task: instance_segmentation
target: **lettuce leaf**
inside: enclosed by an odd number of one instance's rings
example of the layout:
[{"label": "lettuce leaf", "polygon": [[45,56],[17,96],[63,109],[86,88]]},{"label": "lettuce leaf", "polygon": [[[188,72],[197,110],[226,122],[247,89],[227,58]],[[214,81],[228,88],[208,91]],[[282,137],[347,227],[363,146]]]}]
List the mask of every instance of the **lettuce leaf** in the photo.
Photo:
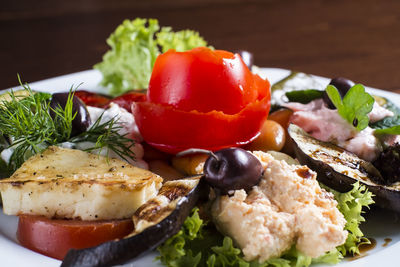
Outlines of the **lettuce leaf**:
[{"label": "lettuce leaf", "polygon": [[198,34],[200,33],[190,30],[184,30],[176,32],[173,32],[171,27],[163,27],[160,32],[156,34],[158,45],[162,48],[161,52],[164,53],[170,49],[173,49],[177,51],[186,51],[196,47],[207,46],[207,42]]},{"label": "lettuce leaf", "polygon": [[395,104],[389,100],[384,98],[383,99],[385,103],[382,106],[387,109],[393,112],[393,116],[386,117],[379,121],[370,124],[370,127],[374,129],[376,134],[386,134],[399,135],[400,133],[400,108]]},{"label": "lettuce leaf", "polygon": [[372,194],[363,186],[356,183],[351,191],[344,193],[340,193],[324,186],[322,186],[334,194],[335,198],[338,202],[338,207],[347,221],[345,228],[349,233],[346,243],[318,258],[311,258],[299,252],[294,246],[279,258],[274,258],[262,263],[255,261],[248,262],[244,259],[240,249],[235,247],[230,237],[225,237],[221,234],[210,224],[204,221],[199,217],[198,208],[193,209],[191,215],[186,219],[182,228],[176,235],[169,239],[157,249],[161,255],[157,258],[165,265],[169,267],[182,267],[186,266],[201,267],[205,266],[210,267],[224,267],[228,266],[251,267],[266,267],[270,266],[277,267],[305,267],[315,263],[337,264],[343,257],[349,254],[353,255],[358,253],[358,246],[362,243],[370,242],[363,235],[358,225],[365,220],[362,216],[362,209],[373,203]]},{"label": "lettuce leaf", "polygon": [[95,65],[94,68],[102,72],[103,78],[101,84],[109,89],[111,95],[116,96],[133,89],[146,89],[148,85],[155,60],[160,53],[172,49],[179,51],[185,51],[200,46],[207,46],[206,41],[196,32],[190,30],[186,30],[175,32],[169,27],[160,27],[156,19],[144,19],[138,18],[134,20],[126,20],[120,25],[116,29],[107,40],[107,44],[112,48],[103,56],[103,61]]},{"label": "lettuce leaf", "polygon": [[341,193],[327,187],[323,187],[328,191],[333,193],[338,203],[338,207],[339,211],[343,214],[347,222],[345,228],[349,233],[345,243],[337,248],[343,256],[359,254],[359,246],[362,244],[370,244],[370,241],[366,238],[364,236],[360,228],[359,227],[360,223],[364,222],[365,220],[362,215],[363,211],[363,208],[367,208],[374,203],[373,198],[372,200],[373,194],[367,190],[367,189],[364,185],[360,185],[358,181],[353,185],[353,189],[350,191],[345,193]]}]

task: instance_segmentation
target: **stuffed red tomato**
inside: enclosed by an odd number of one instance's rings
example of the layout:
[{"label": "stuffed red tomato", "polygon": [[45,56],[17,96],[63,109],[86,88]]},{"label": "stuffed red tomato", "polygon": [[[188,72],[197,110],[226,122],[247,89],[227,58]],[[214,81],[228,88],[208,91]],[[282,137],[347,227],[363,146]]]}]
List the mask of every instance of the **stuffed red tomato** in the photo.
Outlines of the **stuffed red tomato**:
[{"label": "stuffed red tomato", "polygon": [[247,67],[239,55],[224,51],[201,47],[185,52],[177,52],[170,50],[159,56],[156,60],[150,81],[146,101],[134,103],[133,111],[137,125],[145,141],[156,148],[171,153],[175,153],[192,147],[216,150],[226,147],[238,146],[248,143],[258,135],[261,127],[268,114],[270,106],[270,83],[251,72]]}]

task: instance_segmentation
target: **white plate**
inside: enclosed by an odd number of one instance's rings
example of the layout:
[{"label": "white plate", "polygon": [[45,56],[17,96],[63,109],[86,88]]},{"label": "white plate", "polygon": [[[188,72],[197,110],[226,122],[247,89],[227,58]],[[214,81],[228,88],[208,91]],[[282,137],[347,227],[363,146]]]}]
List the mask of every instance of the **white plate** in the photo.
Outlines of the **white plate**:
[{"label": "white plate", "polygon": [[[400,252],[400,224],[396,219],[395,214],[386,211],[374,210],[369,216],[368,220],[362,227],[366,236],[374,238],[377,242],[376,247],[365,254],[361,258],[344,260],[337,266],[356,267],[399,266],[400,264],[397,257]],[[17,225],[17,217],[13,216],[7,216],[0,212],[0,266],[5,267],[27,266],[34,267],[38,266],[42,267],[59,266],[61,262],[34,252],[27,249],[19,245],[15,236]],[[37,90],[51,92],[58,92],[70,90],[71,86],[75,87],[79,85],[79,89],[94,91],[103,91],[104,89],[99,86],[101,75],[97,70],[89,70],[81,72],[62,76],[37,82],[30,83],[31,88]],[[260,74],[267,77],[272,84],[289,75],[290,71],[282,69],[263,68],[259,70]],[[133,262],[126,264],[126,266],[151,267],[162,266],[153,260],[157,253],[153,252]],[[400,95],[375,89],[368,88],[369,91],[375,94],[385,96],[395,102],[400,104]],[[328,83],[330,79],[317,77],[321,83]],[[390,242],[385,245],[385,238],[391,238]]]}]

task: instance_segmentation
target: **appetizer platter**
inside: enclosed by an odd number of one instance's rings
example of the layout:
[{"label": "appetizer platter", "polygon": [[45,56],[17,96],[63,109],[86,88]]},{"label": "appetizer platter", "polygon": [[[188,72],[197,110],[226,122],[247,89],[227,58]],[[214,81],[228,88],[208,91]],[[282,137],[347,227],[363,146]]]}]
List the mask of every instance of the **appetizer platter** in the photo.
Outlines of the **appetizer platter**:
[{"label": "appetizer platter", "polygon": [[113,266],[251,266],[255,267],[328,266],[335,264],[342,266],[395,266],[395,256],[400,250],[397,215],[400,210],[398,185],[400,178],[400,112],[398,95],[364,86],[343,78],[330,79],[281,69],[259,68],[252,65],[252,55],[244,51],[233,53],[212,48],[195,32],[188,30],[174,33],[169,27],[159,27],[156,20],[137,19],[123,22],[106,42],[112,47],[95,69],[28,84],[20,81],[20,87],[2,92],[0,105],[1,139],[1,173],[0,188],[3,210],[0,216],[0,256],[5,266]]}]

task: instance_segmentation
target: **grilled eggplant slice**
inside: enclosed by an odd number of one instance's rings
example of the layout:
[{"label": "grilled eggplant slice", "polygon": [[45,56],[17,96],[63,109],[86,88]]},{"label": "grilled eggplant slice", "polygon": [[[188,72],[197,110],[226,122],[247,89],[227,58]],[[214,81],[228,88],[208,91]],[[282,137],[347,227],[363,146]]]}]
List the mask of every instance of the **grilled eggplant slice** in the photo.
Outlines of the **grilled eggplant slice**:
[{"label": "grilled eggplant slice", "polygon": [[61,266],[64,267],[80,266],[78,267],[92,266],[109,266],[121,264],[143,254],[148,251],[152,250],[179,231],[184,221],[204,191],[205,187],[200,175],[195,177],[172,181],[168,181],[164,184],[155,198],[151,199],[141,206],[134,214],[133,219],[135,226],[135,231],[123,239],[107,242],[95,247],[79,250],[70,250],[66,256]]},{"label": "grilled eggplant slice", "polygon": [[398,212],[400,212],[400,182],[390,185],[382,185],[383,178],[380,173],[371,163],[359,158],[354,154],[347,151],[333,144],[320,141],[312,137],[299,127],[292,124],[289,127],[289,134],[293,141],[295,153],[297,158],[301,164],[305,164],[318,173],[317,179],[324,184],[340,192],[345,192],[352,189],[352,185],[357,181],[366,186],[375,196],[374,200],[378,206]]}]

